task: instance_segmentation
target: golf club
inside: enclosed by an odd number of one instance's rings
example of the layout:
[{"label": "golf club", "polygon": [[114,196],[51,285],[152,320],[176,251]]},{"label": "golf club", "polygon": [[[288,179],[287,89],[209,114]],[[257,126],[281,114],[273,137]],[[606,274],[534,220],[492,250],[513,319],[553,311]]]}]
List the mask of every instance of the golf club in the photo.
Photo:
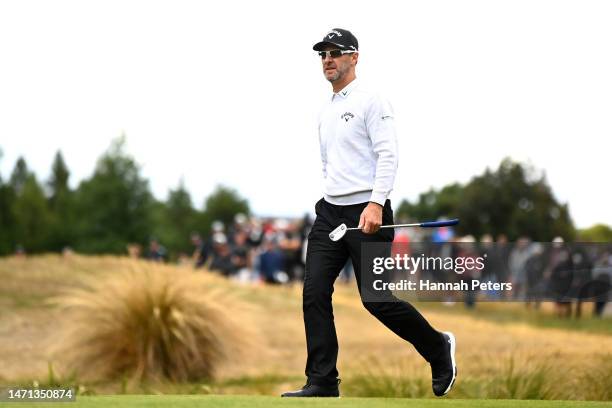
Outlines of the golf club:
[{"label": "golf club", "polygon": [[[431,228],[449,226],[457,225],[459,223],[459,219],[452,219],[448,220],[444,220],[427,222],[407,224],[381,225],[380,228],[411,227]],[[345,235],[347,231],[356,230],[360,230],[364,227],[353,227],[349,228],[343,223],[335,229],[329,234],[329,238],[333,241],[338,241]]]}]

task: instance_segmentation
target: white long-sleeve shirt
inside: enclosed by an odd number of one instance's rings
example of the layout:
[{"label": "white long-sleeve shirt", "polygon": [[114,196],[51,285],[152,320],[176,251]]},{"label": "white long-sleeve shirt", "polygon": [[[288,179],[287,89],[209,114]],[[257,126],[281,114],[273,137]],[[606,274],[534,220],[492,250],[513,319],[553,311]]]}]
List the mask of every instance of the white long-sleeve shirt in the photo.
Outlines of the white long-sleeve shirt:
[{"label": "white long-sleeve shirt", "polygon": [[324,199],[330,203],[340,205],[349,205],[371,201],[383,205],[392,190],[398,163],[397,140],[395,131],[393,111],[390,104],[378,94],[365,90],[354,80],[343,89],[334,95],[324,107],[319,117],[319,133],[324,183]]}]

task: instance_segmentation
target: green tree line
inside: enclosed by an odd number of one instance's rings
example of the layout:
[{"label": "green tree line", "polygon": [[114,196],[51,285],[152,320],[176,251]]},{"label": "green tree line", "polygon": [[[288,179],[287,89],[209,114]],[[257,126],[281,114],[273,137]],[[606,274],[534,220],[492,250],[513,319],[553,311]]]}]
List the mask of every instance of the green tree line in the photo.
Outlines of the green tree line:
[{"label": "green tree line", "polygon": [[545,175],[529,165],[515,162],[509,159],[504,159],[495,171],[488,169],[482,174],[474,177],[466,184],[454,183],[437,190],[433,189],[421,194],[415,202],[402,201],[397,211],[399,217],[423,220],[434,220],[441,217],[460,218],[460,224],[456,227],[459,235],[472,235],[477,239],[488,233],[494,238],[504,235],[511,241],[523,236],[542,242],[550,241],[556,237],[561,237],[567,241],[576,240],[577,233],[570,215],[568,203],[559,203],[554,196]]},{"label": "green tree line", "polygon": [[[0,255],[12,254],[19,246],[29,253],[52,251],[58,252],[68,247],[83,253],[125,253],[128,244],[139,244],[145,248],[153,236],[174,255],[192,250],[190,235],[194,230],[206,236],[214,219],[229,225],[237,212],[249,214],[249,203],[234,190],[220,186],[208,197],[200,208],[195,207],[189,194],[182,182],[170,191],[165,201],[156,200],[150,191],[149,182],[141,174],[138,164],[124,150],[125,138],[118,138],[98,160],[92,176],[82,181],[72,190],[69,185],[70,172],[60,151],[56,153],[49,178],[41,183],[29,169],[24,158],[18,159],[11,174],[5,181],[0,174]],[[457,228],[458,235],[472,235],[479,238],[486,234],[496,237],[502,234],[512,241],[523,235],[539,241],[549,241],[558,236],[567,240],[612,241],[612,229],[605,225],[597,225],[582,231],[577,231],[570,216],[567,203],[560,203],[554,196],[544,174],[529,165],[504,159],[496,170],[489,169],[464,184],[456,183],[422,193],[415,201],[402,200],[396,211],[397,220],[433,220],[443,217],[458,217],[461,221]]]},{"label": "green tree line", "polygon": [[124,151],[125,138],[118,138],[98,160],[92,176],[82,181],[74,190],[69,187],[70,172],[61,153],[57,152],[53,161],[50,178],[41,184],[34,173],[30,171],[24,158],[18,159],[9,178],[5,180],[0,176],[0,255],[10,254],[21,248],[28,253],[37,253],[51,251],[59,252],[68,247],[80,253],[125,253],[128,244],[138,244],[145,248],[154,236],[173,254],[192,251],[190,236],[194,230],[204,235],[208,234],[212,222],[217,219],[228,225],[237,213],[249,214],[249,203],[232,189],[220,185],[205,201],[201,209],[195,208],[189,193],[182,182],[170,191],[165,201],[156,200],[151,193],[148,181],[141,175],[139,167],[133,158]]}]

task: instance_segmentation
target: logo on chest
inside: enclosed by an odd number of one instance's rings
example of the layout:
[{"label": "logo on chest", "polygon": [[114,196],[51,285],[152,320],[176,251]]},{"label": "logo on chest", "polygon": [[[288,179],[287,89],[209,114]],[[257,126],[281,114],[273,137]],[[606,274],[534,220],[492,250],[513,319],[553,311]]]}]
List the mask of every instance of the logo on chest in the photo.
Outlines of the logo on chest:
[{"label": "logo on chest", "polygon": [[345,112],[345,113],[341,115],[341,119],[344,119],[346,123],[347,122],[352,118],[354,118],[354,116],[353,114],[349,112]]}]

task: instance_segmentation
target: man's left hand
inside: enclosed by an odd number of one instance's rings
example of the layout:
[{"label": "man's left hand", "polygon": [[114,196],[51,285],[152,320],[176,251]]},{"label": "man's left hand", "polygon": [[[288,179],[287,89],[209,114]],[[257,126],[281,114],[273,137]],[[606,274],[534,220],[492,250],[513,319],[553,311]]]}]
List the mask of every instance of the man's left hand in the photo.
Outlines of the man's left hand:
[{"label": "man's left hand", "polygon": [[363,227],[362,231],[367,234],[372,234],[377,232],[382,224],[382,213],[383,207],[379,204],[370,201],[361,214],[359,224],[360,227]]}]

